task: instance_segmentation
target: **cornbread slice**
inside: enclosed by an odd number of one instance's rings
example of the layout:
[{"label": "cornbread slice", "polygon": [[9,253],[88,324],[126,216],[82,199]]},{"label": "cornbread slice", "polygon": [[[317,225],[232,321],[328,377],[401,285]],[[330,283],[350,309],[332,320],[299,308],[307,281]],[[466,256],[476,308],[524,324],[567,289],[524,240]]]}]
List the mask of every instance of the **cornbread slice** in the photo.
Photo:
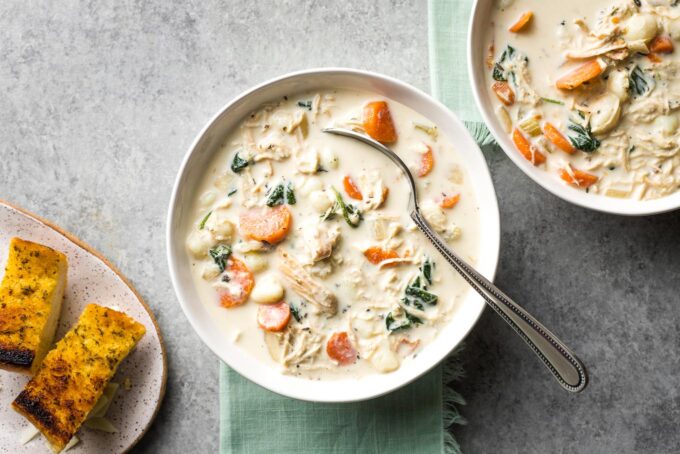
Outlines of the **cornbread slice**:
[{"label": "cornbread slice", "polygon": [[14,237],[10,243],[9,255],[4,277],[0,286],[0,368],[32,375],[36,372],[43,358],[51,346],[60,315],[67,275],[67,259],[65,255],[48,247]]},{"label": "cornbread slice", "polygon": [[37,373],[29,382],[12,404],[13,408],[25,417],[42,432],[55,452],[60,452],[78,430],[103,393],[106,385],[114,375],[119,365],[146,332],[145,327],[124,313],[90,303],[84,310],[77,323],[56,345],[47,355]]}]

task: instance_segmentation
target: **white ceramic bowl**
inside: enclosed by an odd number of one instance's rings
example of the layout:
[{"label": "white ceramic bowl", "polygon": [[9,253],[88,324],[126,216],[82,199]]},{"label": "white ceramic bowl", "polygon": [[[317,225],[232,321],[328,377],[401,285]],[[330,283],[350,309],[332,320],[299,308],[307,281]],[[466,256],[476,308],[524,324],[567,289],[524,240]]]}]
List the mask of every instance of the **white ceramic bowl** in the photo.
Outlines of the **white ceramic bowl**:
[{"label": "white ceramic bowl", "polygon": [[485,62],[488,47],[487,36],[492,7],[499,0],[475,0],[470,21],[468,35],[468,64],[470,80],[477,105],[487,126],[508,157],[527,175],[546,190],[573,204],[598,211],[629,216],[650,215],[680,209],[680,190],[670,196],[655,200],[643,201],[628,199],[620,199],[588,193],[567,185],[558,178],[542,169],[534,166],[519,154],[509,136],[504,130],[496,116],[485,78],[486,67]]},{"label": "white ceramic bowl", "polygon": [[276,393],[303,400],[327,402],[343,402],[363,400],[385,394],[406,384],[428,371],[442,360],[460,343],[476,322],[486,303],[471,289],[462,301],[461,308],[447,325],[443,327],[437,339],[426,347],[409,365],[389,374],[377,374],[359,379],[346,379],[327,381],[315,381],[284,375],[272,369],[233,344],[210,316],[205,303],[201,301],[192,281],[189,259],[185,249],[185,240],[191,221],[186,215],[196,195],[197,184],[226,136],[242,119],[265,103],[293,93],[322,88],[350,88],[371,92],[393,99],[424,115],[437,125],[443,134],[449,137],[465,163],[480,206],[480,243],[477,267],[489,280],[494,277],[499,253],[500,233],[499,216],[495,192],[483,155],[463,125],[447,108],[424,93],[400,81],[373,73],[349,69],[311,69],[286,75],[260,85],[244,93],[226,105],[199,134],[187,153],[176,180],[169,208],[167,231],[167,253],[172,281],[181,305],[192,326],[210,349],[221,359],[246,378]]}]

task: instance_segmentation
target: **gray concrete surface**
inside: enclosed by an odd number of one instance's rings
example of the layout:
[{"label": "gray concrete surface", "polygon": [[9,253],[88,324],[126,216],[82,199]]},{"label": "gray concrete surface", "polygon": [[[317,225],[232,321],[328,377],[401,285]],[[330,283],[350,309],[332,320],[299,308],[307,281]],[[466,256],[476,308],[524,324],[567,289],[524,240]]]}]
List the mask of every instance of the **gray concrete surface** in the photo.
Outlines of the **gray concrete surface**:
[{"label": "gray concrete surface", "polygon": [[[130,278],[158,316],[167,343],[170,370],[166,401],[156,422],[135,452],[216,453],[218,441],[218,363],[190,328],[177,303],[169,282],[164,251],[165,215],[171,186],[182,156],[200,128],[227,100],[255,83],[291,70],[328,65],[368,68],[395,76],[426,90],[428,86],[426,1],[358,0],[344,3],[307,0],[265,1],[43,1],[8,0],[0,3],[0,196],[53,220],[102,251]],[[497,186],[503,222],[503,250],[497,282],[573,346],[590,368],[591,384],[584,394],[573,397],[560,390],[529,350],[488,310],[469,339],[465,357],[468,375],[459,387],[469,402],[462,410],[470,423],[455,432],[466,452],[516,453],[673,452],[680,450],[678,377],[680,373],[679,247],[680,213],[648,218],[628,219],[585,211],[558,200],[530,181],[500,151],[485,151]]]}]

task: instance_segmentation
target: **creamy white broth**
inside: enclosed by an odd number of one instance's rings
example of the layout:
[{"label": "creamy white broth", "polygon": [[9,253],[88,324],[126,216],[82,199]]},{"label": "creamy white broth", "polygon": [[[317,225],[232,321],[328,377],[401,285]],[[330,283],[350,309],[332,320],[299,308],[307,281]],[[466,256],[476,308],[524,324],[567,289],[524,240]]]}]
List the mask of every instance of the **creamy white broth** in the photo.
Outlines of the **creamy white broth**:
[{"label": "creamy white broth", "polygon": [[[516,50],[517,63],[500,63],[523,75],[508,81],[515,95],[515,103],[505,107],[492,88],[489,93],[496,104],[497,115],[510,135],[518,128],[534,149],[546,156],[545,163],[533,162],[559,178],[567,171],[565,183],[588,192],[623,198],[653,199],[670,195],[680,187],[680,56],[678,49],[665,53],[649,51],[655,37],[667,38],[675,49],[680,45],[680,6],[671,6],[672,1],[641,0],[639,7],[633,0],[576,0],[556,3],[537,0],[497,1],[493,11],[488,41],[493,47],[486,63],[498,63],[508,44]],[[569,129],[570,124],[581,124],[601,144],[593,151],[576,150],[573,154],[566,153],[545,136],[545,122],[552,124],[564,138],[583,136]],[[557,82],[575,68],[598,59],[606,66],[602,74],[575,89],[558,89]],[[637,66],[653,88],[646,93],[637,93],[630,86],[631,74]],[[534,13],[527,27],[515,33],[508,30],[527,10]],[[534,137],[528,130],[535,124],[523,120],[535,117],[540,129]],[[594,177],[580,184],[575,171],[582,171]],[[495,82],[492,68],[487,73],[487,85],[491,88]],[[528,63],[520,63],[525,56]]]},{"label": "creamy white broth", "polygon": [[[341,90],[330,90],[319,93],[292,94],[255,112],[230,134],[202,180],[194,206],[187,246],[195,283],[203,302],[231,342],[282,372],[317,379],[386,373],[403,367],[435,338],[440,327],[454,316],[468,288],[464,281],[451,269],[414,225],[407,214],[408,186],[399,169],[377,151],[355,141],[322,133],[321,128],[333,125],[359,128],[363,105],[381,98],[369,93]],[[425,146],[430,146],[436,162],[430,174],[418,179],[419,198],[426,215],[454,249],[474,264],[479,245],[478,230],[479,208],[466,173],[451,143],[443,135],[426,131],[433,123],[397,102],[387,100],[399,139],[390,145],[417,173]],[[268,190],[284,179],[294,191],[296,204],[287,206],[292,215],[292,226],[284,241],[272,246],[246,240],[239,228],[239,212],[265,205]],[[216,286],[221,286],[219,270],[207,251],[219,244],[232,246],[233,256],[243,261],[254,275],[255,286],[247,302],[237,307],[221,308]],[[403,306],[398,305],[408,284],[418,277],[426,256],[434,263],[433,280],[427,291],[438,296],[437,305],[424,307],[422,324],[390,333],[385,318],[390,312],[398,320],[404,320]],[[337,311],[327,311],[307,300],[282,274],[282,251],[286,251],[321,286],[336,297]],[[292,317],[283,332],[267,333],[257,325],[258,299],[272,293],[275,300],[282,299],[296,308],[302,320]],[[360,205],[364,220],[354,229],[339,215],[322,222],[326,204],[322,196],[333,196],[332,187],[341,194],[345,202]],[[349,365],[340,365],[329,357],[325,347],[331,335],[346,331],[358,358]],[[386,268],[369,262],[363,253],[368,246],[397,251],[407,262]],[[249,149],[263,150],[275,159],[261,159],[237,174],[230,169],[235,153],[248,154]],[[340,232],[329,257],[315,262],[310,248],[328,237],[329,233]],[[364,202],[351,199],[343,188],[343,176],[350,175],[364,195]],[[383,204],[378,207],[365,196],[380,182],[389,190]],[[460,201],[450,210],[438,207],[443,192],[448,196],[460,194]],[[307,123],[306,134],[296,125],[304,113]],[[233,228],[218,228],[219,220],[228,220]],[[282,298],[277,297],[277,284],[285,289]],[[203,228],[199,228],[207,213],[212,211]],[[284,147],[291,155],[282,159]],[[383,191],[375,189],[378,200]]]}]

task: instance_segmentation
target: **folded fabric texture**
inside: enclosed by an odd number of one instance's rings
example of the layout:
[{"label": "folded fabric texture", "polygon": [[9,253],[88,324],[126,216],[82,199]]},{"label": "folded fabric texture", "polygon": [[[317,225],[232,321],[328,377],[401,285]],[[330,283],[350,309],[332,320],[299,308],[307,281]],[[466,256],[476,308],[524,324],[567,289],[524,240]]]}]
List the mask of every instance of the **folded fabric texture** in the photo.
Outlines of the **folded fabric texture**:
[{"label": "folded fabric texture", "polygon": [[467,35],[473,0],[429,0],[429,46],[430,76],[433,95],[456,113],[470,131],[477,142],[481,146],[494,143],[493,137],[485,125],[476,107],[469,80],[467,60]]},{"label": "folded fabric texture", "polygon": [[220,453],[225,454],[258,453],[297,453],[301,454],[344,453],[368,454],[383,453],[459,453],[459,447],[450,433],[450,426],[464,422],[456,407],[464,401],[449,385],[461,377],[462,369],[453,355],[453,360],[448,361],[414,382],[388,395],[362,402],[341,404],[303,402],[277,395],[250,382],[221,362],[220,369]]},{"label": "folded fabric texture", "polygon": [[[385,396],[363,402],[342,404],[328,404],[304,402],[277,395],[250,382],[224,364],[220,363],[220,453],[225,454],[258,453],[371,453],[411,454],[416,453],[459,453],[460,449],[451,432],[452,425],[465,423],[456,406],[464,403],[462,397],[450,386],[463,375],[458,352],[454,352],[444,363],[409,385]],[[429,0],[429,28],[430,74],[433,95],[454,111],[465,122],[480,146],[494,142],[476,109],[467,74],[466,57],[467,27],[473,0]]]}]

